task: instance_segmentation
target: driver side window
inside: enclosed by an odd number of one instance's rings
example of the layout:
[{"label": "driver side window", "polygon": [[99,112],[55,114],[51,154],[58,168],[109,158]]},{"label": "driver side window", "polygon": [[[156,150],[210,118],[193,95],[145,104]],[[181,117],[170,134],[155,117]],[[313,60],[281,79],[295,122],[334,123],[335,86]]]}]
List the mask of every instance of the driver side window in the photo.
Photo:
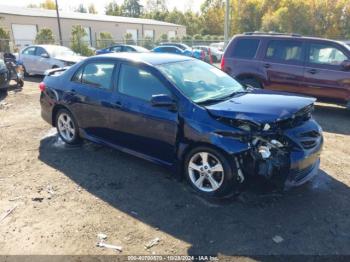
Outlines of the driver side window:
[{"label": "driver side window", "polygon": [[163,84],[159,79],[149,72],[136,67],[124,64],[121,67],[119,76],[118,87],[119,92],[126,95],[141,99],[146,101],[150,101],[153,95],[165,94],[171,96],[170,92]]},{"label": "driver side window", "polygon": [[340,65],[343,61],[348,59],[346,55],[340,50],[335,47],[329,45],[319,44],[311,44],[310,46],[309,55],[309,59],[310,63],[316,64],[331,65],[336,66]]}]

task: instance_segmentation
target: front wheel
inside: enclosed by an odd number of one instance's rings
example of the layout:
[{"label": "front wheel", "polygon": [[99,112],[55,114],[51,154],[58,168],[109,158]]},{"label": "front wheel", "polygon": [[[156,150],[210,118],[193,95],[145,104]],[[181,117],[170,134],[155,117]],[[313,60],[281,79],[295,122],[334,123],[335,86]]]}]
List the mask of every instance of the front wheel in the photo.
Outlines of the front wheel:
[{"label": "front wheel", "polygon": [[238,184],[234,165],[230,163],[225,155],[217,150],[207,147],[199,147],[190,151],[185,160],[185,170],[187,179],[195,191],[206,197],[215,197],[220,198],[227,197],[236,193]]},{"label": "front wheel", "polygon": [[56,126],[58,133],[60,137],[64,142],[68,144],[73,145],[79,144],[80,140],[79,133],[79,129],[77,124],[74,118],[68,110],[64,109],[59,110],[59,111],[56,116]]}]

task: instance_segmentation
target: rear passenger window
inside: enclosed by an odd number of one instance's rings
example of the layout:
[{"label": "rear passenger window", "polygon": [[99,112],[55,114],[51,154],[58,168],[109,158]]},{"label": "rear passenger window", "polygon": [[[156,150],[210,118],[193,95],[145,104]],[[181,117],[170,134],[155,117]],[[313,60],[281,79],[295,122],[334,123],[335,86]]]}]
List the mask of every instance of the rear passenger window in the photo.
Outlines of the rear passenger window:
[{"label": "rear passenger window", "polygon": [[150,101],[153,95],[165,94],[171,96],[170,91],[162,84],[158,78],[151,74],[151,73],[133,66],[126,65],[122,65],[119,76],[118,88],[120,93],[141,99],[143,100]]},{"label": "rear passenger window", "polygon": [[234,47],[234,49],[232,53],[232,56],[236,58],[241,58],[250,59],[254,58],[257,52],[258,47],[260,42],[260,40],[256,39],[239,39],[236,43]]},{"label": "rear passenger window", "polygon": [[265,58],[271,60],[279,61],[296,62],[301,62],[303,61],[302,42],[296,41],[274,40],[269,42]]},{"label": "rear passenger window", "polygon": [[82,83],[85,84],[104,89],[111,89],[112,85],[111,83],[112,75],[113,75],[114,63],[100,62],[96,63],[90,63],[85,66],[83,70],[83,73],[81,79]]}]

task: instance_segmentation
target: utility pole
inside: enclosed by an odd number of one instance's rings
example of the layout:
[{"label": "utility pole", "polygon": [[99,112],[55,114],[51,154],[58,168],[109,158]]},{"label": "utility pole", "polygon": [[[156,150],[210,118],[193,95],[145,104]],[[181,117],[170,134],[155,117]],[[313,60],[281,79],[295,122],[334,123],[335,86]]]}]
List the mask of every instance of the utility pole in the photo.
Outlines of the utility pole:
[{"label": "utility pole", "polygon": [[55,0],[56,9],[57,21],[58,25],[59,37],[60,44],[62,47],[63,43],[62,37],[61,26],[59,12],[58,6],[58,2],[57,1],[59,0]]},{"label": "utility pole", "polygon": [[229,20],[230,10],[230,0],[226,0],[225,17],[224,34],[224,42],[225,48],[228,43],[229,39],[229,22],[230,18]]}]

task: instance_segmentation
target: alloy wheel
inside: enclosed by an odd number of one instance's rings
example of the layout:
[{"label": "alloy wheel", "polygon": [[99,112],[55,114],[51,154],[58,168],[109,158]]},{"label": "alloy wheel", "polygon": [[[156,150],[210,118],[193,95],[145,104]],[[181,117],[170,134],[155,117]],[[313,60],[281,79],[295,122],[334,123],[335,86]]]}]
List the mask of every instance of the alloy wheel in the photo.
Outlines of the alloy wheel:
[{"label": "alloy wheel", "polygon": [[201,191],[206,192],[214,192],[220,188],[224,180],[224,169],[223,165],[217,157],[212,154],[208,152],[199,152],[194,154],[190,160],[188,166],[188,171],[190,179],[194,186]]},{"label": "alloy wheel", "polygon": [[69,115],[65,113],[61,113],[58,118],[57,123],[58,128],[59,132],[63,139],[67,141],[67,142],[71,142],[74,140],[75,134],[75,128],[74,123],[72,119]]}]

